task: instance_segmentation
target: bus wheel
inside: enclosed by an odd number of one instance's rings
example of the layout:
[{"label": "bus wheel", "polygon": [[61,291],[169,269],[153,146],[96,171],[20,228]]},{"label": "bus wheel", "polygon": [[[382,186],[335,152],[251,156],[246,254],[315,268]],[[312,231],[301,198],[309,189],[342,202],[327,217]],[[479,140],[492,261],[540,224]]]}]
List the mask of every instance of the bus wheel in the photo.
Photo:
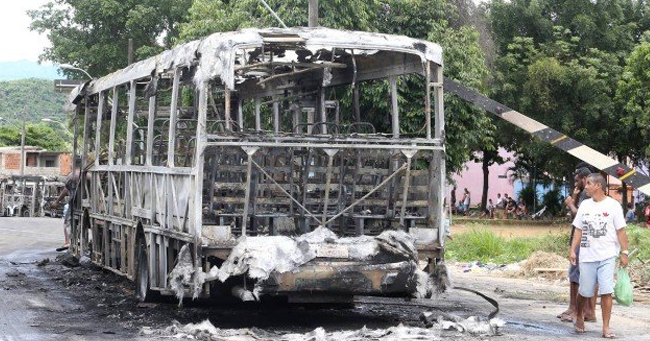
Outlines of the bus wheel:
[{"label": "bus wheel", "polygon": [[138,239],[137,250],[137,258],[136,281],[136,295],[140,302],[151,302],[157,300],[159,293],[156,291],[151,290],[149,280],[149,265],[146,248],[146,241],[143,236]]},{"label": "bus wheel", "polygon": [[23,208],[20,212],[20,216],[23,217],[29,217],[31,216],[28,208]]}]

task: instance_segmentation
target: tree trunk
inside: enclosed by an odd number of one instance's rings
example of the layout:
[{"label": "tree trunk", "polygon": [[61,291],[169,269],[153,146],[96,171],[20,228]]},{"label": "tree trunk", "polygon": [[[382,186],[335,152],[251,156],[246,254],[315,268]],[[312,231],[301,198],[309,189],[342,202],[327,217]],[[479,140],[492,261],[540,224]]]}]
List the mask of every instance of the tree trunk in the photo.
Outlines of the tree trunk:
[{"label": "tree trunk", "polygon": [[318,26],[319,13],[318,8],[318,0],[309,0],[308,5],[308,26],[310,27],[314,27]]},{"label": "tree trunk", "polygon": [[489,164],[489,160],[486,156],[486,152],[484,150],[483,155],[482,167],[483,173],[483,190],[481,202],[481,209],[483,212],[486,208],[488,199],[488,192],[489,184],[488,186],[489,167],[488,169]]}]

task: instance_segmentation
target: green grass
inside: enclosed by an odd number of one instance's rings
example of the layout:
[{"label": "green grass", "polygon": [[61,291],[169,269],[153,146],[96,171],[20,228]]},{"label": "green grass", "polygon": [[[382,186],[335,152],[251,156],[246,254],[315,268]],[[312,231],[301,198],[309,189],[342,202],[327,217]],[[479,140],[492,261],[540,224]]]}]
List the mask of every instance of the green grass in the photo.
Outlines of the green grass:
[{"label": "green grass", "polygon": [[634,257],[642,260],[645,262],[650,261],[650,229],[643,227],[642,225],[630,224],[627,229],[627,232],[630,245],[629,246],[630,252],[636,248],[639,250]]},{"label": "green grass", "polygon": [[526,259],[535,251],[543,251],[556,253],[566,257],[568,253],[569,243],[568,245],[569,233],[551,235],[551,234],[540,237],[518,238],[507,239],[497,235],[491,231],[486,227],[481,229],[475,228],[468,231],[454,236],[454,241],[447,241],[446,256],[449,259],[467,262],[472,261],[476,261],[496,263],[511,263],[520,261]]},{"label": "green grass", "polygon": [[[554,253],[564,257],[568,257],[569,243],[569,232],[554,234],[549,234],[538,237],[516,238],[507,239],[497,235],[490,230],[488,226],[482,225],[477,225],[469,231],[455,235],[453,241],[447,241],[446,252],[446,258],[453,260],[465,262],[477,261],[503,264],[521,261],[527,258],[536,251],[542,251]],[[627,231],[630,244],[629,250],[640,249],[635,257],[645,262],[650,261],[650,229],[633,224],[628,226]]]}]

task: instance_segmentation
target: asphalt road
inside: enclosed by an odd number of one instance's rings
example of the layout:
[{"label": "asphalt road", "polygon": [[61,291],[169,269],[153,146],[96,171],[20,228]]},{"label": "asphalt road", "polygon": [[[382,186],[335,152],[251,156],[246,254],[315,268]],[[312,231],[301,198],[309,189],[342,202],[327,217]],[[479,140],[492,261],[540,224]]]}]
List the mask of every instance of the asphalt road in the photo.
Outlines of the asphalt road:
[{"label": "asphalt road", "polygon": [[[301,307],[244,305],[223,307],[202,303],[186,302],[182,308],[173,301],[151,305],[140,305],[133,296],[133,283],[108,271],[104,271],[90,264],[72,268],[64,266],[54,258],[59,254],[54,249],[62,244],[62,220],[50,218],[0,218],[0,340],[167,340],[176,332],[160,333],[177,321],[181,325],[209,320],[213,325],[230,333],[250,333],[266,336],[262,340],[308,340],[307,334],[320,327],[327,333],[324,339],[312,338],[312,340],[352,340],[353,336],[346,337],[339,333],[356,333],[367,330],[384,330],[403,324],[407,331],[426,332],[419,320],[420,313],[426,310],[435,314],[450,313],[465,317],[472,315],[485,317],[493,308],[484,300],[472,294],[451,289],[434,300],[411,300],[380,298],[359,298],[354,309],[312,309]],[[559,298],[567,291],[566,284],[519,279],[499,278],[474,274],[454,273],[452,279],[455,285],[476,289],[498,300],[501,310],[499,317],[507,322],[502,335],[489,337],[490,340],[600,340],[600,323],[588,324],[589,333],[585,335],[574,335],[570,324],[560,322],[554,315],[566,308]],[[635,304],[628,308],[615,306],[612,327],[624,340],[650,340],[650,310],[648,305]],[[449,331],[436,331],[433,336],[414,336],[409,340],[487,340],[485,336]],[[252,340],[239,334],[222,340]],[[394,334],[381,340],[403,339],[408,336]],[[365,337],[354,340],[379,340]],[[154,333],[141,333],[142,328]]]}]

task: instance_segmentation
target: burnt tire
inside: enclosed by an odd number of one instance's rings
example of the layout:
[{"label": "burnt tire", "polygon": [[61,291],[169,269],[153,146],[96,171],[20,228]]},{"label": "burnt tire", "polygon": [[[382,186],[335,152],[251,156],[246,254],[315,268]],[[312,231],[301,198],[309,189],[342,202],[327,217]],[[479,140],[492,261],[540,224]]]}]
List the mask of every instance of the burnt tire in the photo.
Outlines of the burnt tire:
[{"label": "burnt tire", "polygon": [[152,290],[150,286],[149,277],[149,265],[146,247],[146,242],[144,236],[138,238],[136,254],[137,263],[136,276],[136,296],[140,302],[156,302],[160,297],[159,292]]},{"label": "burnt tire", "polygon": [[21,208],[20,215],[22,217],[31,217],[31,216],[30,212],[28,208],[23,208],[22,210]]}]

